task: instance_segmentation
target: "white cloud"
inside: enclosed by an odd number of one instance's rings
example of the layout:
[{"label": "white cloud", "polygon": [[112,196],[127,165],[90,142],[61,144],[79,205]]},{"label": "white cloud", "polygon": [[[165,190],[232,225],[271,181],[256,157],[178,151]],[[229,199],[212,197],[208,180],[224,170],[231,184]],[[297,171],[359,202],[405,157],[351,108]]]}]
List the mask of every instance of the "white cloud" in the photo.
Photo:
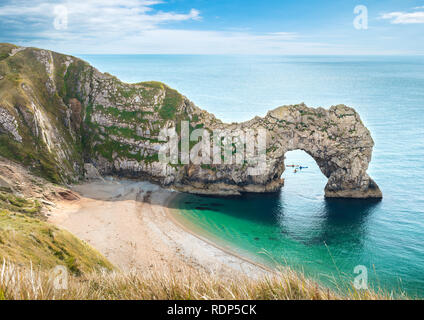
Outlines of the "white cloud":
[{"label": "white cloud", "polygon": [[[413,12],[397,12],[385,13],[379,16],[382,19],[390,20],[390,23],[395,24],[419,24],[424,23],[424,11],[417,11]],[[423,9],[424,7],[416,7],[415,10]]]},{"label": "white cloud", "polygon": [[90,34],[91,33],[115,32],[123,34],[155,28],[162,24],[181,21],[198,20],[201,18],[199,10],[192,9],[187,13],[163,12],[154,10],[153,6],[161,3],[161,1],[151,0],[65,0],[52,2],[48,1],[18,1],[11,4],[0,6],[0,16],[5,17],[28,21],[35,18],[45,21],[44,27],[44,31],[51,29],[55,15],[55,8],[59,6],[67,9],[69,25],[69,32],[74,32]]},{"label": "white cloud", "polygon": [[[162,0],[13,0],[3,0],[0,4],[0,42],[12,42],[19,45],[39,47],[76,55],[93,53],[138,54],[146,53],[159,54],[165,53],[174,54],[366,54],[380,53],[379,48],[363,48],[350,41],[342,43],[330,38],[331,44],[324,42],[326,38],[319,35],[307,38],[296,33],[277,30],[273,32],[255,32],[247,26],[218,31],[199,29],[202,25],[202,14],[195,8],[189,8],[181,12],[159,11]],[[55,8],[59,5],[65,7],[68,14],[66,22],[56,21]]]},{"label": "white cloud", "polygon": [[[203,18],[198,10],[193,8],[187,12],[167,12],[156,10],[155,5],[163,2],[159,0],[64,0],[51,2],[38,0],[22,0],[0,5],[0,19],[12,24],[9,33],[17,44],[42,47],[70,53],[209,53],[268,53],[276,51],[292,51],[290,43],[298,37],[296,33],[288,32],[260,33],[254,33],[249,30],[205,31],[169,28],[169,23],[191,22],[196,23]],[[55,10],[57,6],[67,9],[67,22],[63,24],[55,20]],[[63,27],[57,29],[58,24]]]}]

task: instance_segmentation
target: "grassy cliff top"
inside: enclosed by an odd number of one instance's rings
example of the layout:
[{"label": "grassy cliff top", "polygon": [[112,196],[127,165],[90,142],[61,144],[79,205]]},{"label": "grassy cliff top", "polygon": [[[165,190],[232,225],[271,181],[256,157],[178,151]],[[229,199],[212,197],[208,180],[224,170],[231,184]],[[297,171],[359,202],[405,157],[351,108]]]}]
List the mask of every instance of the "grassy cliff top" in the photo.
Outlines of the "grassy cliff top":
[{"label": "grassy cliff top", "polygon": [[29,267],[31,263],[34,268],[38,267],[45,271],[60,265],[66,266],[71,273],[77,276],[101,269],[112,270],[113,266],[98,252],[86,243],[78,239],[67,231],[58,228],[47,222],[46,216],[49,212],[49,208],[55,200],[74,199],[75,195],[67,189],[52,184],[41,178],[31,175],[24,167],[0,157],[0,264],[4,260],[19,266]]},{"label": "grassy cliff top", "polygon": [[84,242],[78,239],[68,232],[57,228],[44,220],[38,215],[41,206],[37,200],[33,200],[25,199],[4,191],[0,191],[0,260],[4,260],[12,262],[19,265],[29,265],[38,266],[45,270],[53,268],[60,264],[66,266],[71,273],[78,276],[93,271],[103,269],[111,270],[113,267],[101,254]]}]

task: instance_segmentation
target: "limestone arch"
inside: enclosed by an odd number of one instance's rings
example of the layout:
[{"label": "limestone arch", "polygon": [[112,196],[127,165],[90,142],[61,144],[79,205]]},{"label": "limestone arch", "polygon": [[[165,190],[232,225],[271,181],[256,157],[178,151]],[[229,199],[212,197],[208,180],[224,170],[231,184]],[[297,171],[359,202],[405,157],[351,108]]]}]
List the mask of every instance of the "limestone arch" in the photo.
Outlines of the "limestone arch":
[{"label": "limestone arch", "polygon": [[265,129],[267,137],[266,142],[266,169],[259,175],[249,175],[249,166],[221,165],[205,168],[201,166],[189,165],[183,168],[173,183],[174,187],[181,191],[202,194],[227,195],[237,195],[251,192],[255,193],[276,192],[284,185],[284,180],[280,178],[285,169],[284,156],[286,152],[296,150],[303,150],[313,158],[328,181],[325,187],[325,198],[382,198],[382,194],[377,185],[367,174],[368,165],[371,160],[372,151],[374,144],[369,131],[364,125],[355,110],[343,105],[334,106],[329,109],[317,108],[309,108],[303,104],[280,107],[271,111],[263,118],[257,117],[247,122],[227,124],[217,121],[212,117],[204,123],[205,128],[223,130],[254,130]]},{"label": "limestone arch", "polygon": [[355,110],[343,105],[333,106],[328,110],[321,108],[315,109],[309,108],[302,104],[297,106],[287,106],[278,108],[270,112],[264,119],[263,124],[270,129],[271,142],[277,151],[266,154],[271,158],[271,166],[270,171],[274,170],[280,174],[284,173],[284,155],[288,152],[301,149],[313,158],[328,181],[325,187],[325,196],[333,198],[381,198],[382,194],[378,186],[367,174],[368,165],[371,160],[374,143],[369,131],[363,124]]}]

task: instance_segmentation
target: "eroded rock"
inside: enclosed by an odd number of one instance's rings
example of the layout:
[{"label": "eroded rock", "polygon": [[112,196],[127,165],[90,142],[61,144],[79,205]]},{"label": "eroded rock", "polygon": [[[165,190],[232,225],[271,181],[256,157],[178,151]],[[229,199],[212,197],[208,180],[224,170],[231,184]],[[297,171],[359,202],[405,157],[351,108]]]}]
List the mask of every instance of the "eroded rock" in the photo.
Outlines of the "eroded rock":
[{"label": "eroded rock", "polygon": [[[213,115],[199,108],[188,99],[164,84],[157,82],[127,84],[108,74],[102,73],[80,59],[33,48],[28,48],[18,56],[25,56],[28,61],[28,69],[37,64],[42,67],[20,78],[30,79],[36,73],[38,79],[28,80],[6,97],[11,97],[0,110],[0,134],[7,133],[16,141],[25,143],[25,148],[19,151],[33,161],[33,165],[65,182],[79,178],[87,177],[97,178],[102,176],[113,175],[148,180],[186,192],[221,195],[235,195],[247,192],[276,192],[283,186],[284,156],[288,151],[302,149],[313,157],[328,181],[325,190],[325,197],[364,198],[381,198],[382,194],[377,185],[367,174],[374,144],[369,131],[364,125],[355,110],[343,105],[334,106],[329,109],[310,108],[303,104],[279,107],[271,111],[263,118],[256,117],[248,122],[225,124]],[[190,121],[191,131],[201,128],[210,132],[217,130],[228,130],[241,133],[251,130],[265,129],[266,133],[266,158],[260,174],[251,175],[254,165],[247,162],[227,164],[169,164],[159,162],[158,153],[164,142],[158,140],[160,131],[165,128],[181,128],[181,121]],[[43,79],[45,93],[34,83]],[[26,132],[25,139],[20,135]],[[6,59],[15,59],[13,55]],[[37,151],[37,158],[32,154]]]},{"label": "eroded rock", "polygon": [[84,166],[85,179],[88,180],[97,180],[104,181],[104,179],[100,174],[98,170],[95,166],[90,163],[85,163]]}]

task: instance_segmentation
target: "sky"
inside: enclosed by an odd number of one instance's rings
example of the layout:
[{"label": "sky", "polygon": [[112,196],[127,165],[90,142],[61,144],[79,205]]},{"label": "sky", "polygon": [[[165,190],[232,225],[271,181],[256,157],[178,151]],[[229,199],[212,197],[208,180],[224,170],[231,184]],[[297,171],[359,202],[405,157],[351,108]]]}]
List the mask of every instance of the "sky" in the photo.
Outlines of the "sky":
[{"label": "sky", "polygon": [[0,0],[0,41],[25,46],[33,46],[70,54],[249,54],[284,55],[424,55],[424,0],[342,0],[200,0],[61,0],[57,1],[37,0]]}]

